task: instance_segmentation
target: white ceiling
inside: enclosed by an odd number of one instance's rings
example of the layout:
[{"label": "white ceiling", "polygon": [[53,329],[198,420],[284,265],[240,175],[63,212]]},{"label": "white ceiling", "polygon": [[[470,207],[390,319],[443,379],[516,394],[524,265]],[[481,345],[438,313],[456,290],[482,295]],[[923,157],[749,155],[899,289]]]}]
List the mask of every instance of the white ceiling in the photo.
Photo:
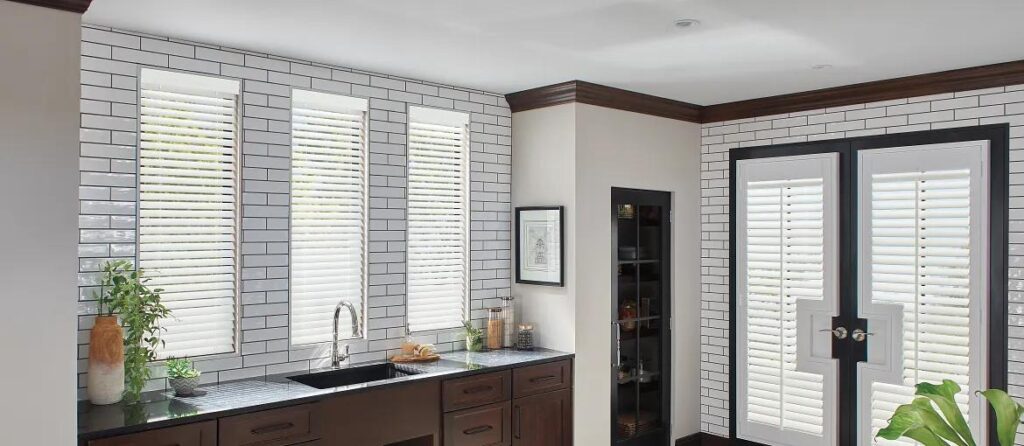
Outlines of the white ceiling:
[{"label": "white ceiling", "polygon": [[[378,0],[95,0],[84,18],[85,22],[340,65],[502,93],[578,79],[704,105],[992,63],[1024,59],[1024,1],[1016,0]],[[679,18],[698,18],[703,24],[693,29],[677,29],[672,23]],[[829,70],[811,70],[817,64],[833,65]]]}]

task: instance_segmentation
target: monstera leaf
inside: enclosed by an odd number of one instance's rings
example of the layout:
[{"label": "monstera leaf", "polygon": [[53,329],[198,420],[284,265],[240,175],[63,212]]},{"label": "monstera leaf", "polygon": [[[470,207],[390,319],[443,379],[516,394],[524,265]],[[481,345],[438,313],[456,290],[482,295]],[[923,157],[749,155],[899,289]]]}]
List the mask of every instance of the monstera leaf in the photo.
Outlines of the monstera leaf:
[{"label": "monstera leaf", "polygon": [[[944,380],[941,384],[921,383],[916,386],[915,398],[912,403],[899,406],[889,420],[889,424],[884,428],[879,430],[876,437],[894,440],[903,437],[911,439],[925,446],[977,446],[966,420],[955,401],[955,396],[962,391],[958,384],[950,380]],[[978,392],[987,399],[995,412],[998,441],[1001,446],[1013,446],[1017,428],[1024,413],[1024,406],[1017,403],[1003,391],[995,389]]]}]

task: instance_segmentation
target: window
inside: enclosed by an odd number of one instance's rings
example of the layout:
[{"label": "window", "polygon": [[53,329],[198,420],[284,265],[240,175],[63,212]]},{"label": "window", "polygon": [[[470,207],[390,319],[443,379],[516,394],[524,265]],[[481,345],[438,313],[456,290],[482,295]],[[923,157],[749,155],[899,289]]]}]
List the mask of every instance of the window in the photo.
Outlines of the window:
[{"label": "window", "polygon": [[159,352],[160,357],[209,355],[234,352],[236,331],[238,192],[237,145],[237,106],[239,82],[217,78],[144,69],[141,73],[139,167],[138,266],[146,271],[154,288],[162,288],[163,303],[172,311],[172,317],[162,322],[167,331],[161,337],[167,343]]},{"label": "window", "polygon": [[[885,368],[873,366],[861,378],[865,392],[860,393],[862,436],[884,427],[897,406],[913,400],[916,382],[926,381],[936,383],[949,378],[962,387],[955,399],[973,431],[984,435],[984,417],[988,406],[973,392],[985,388],[988,342],[986,336],[987,315],[988,203],[985,193],[987,149],[985,141],[860,151],[861,241],[861,306],[867,314],[887,316],[891,323],[871,329],[879,342],[868,344],[869,358],[891,352],[895,355]],[[907,441],[878,440],[878,444],[912,444]]]},{"label": "window", "polygon": [[[367,160],[365,120],[367,100],[300,90],[294,90],[292,100],[291,237],[291,342],[294,346],[332,341],[333,312],[341,300],[351,303],[362,319],[365,289],[367,190]],[[351,337],[346,329],[339,333]],[[344,310],[343,317],[348,318],[350,313]]]},{"label": "window", "polygon": [[[828,445],[835,434],[834,411],[837,378],[836,363],[831,359],[830,338],[819,330],[831,328],[831,318],[838,314],[836,269],[837,259],[837,175],[838,157],[834,154],[737,160],[737,352],[737,371],[740,387],[747,390],[738,393],[738,434],[744,438],[770,444],[785,442],[796,445]],[[802,326],[813,326],[813,332]]]},{"label": "window", "polygon": [[468,114],[415,107],[411,107],[409,115],[408,144],[408,175],[407,322],[411,332],[460,327],[467,313],[469,245],[468,132]]}]

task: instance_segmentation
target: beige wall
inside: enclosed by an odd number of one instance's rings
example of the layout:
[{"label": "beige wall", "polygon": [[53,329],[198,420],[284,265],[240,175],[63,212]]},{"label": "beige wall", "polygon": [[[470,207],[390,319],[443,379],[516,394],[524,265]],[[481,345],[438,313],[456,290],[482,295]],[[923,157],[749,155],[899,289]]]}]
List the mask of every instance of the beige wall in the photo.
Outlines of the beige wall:
[{"label": "beige wall", "polygon": [[0,401],[0,428],[4,433],[3,444],[22,445],[73,445],[76,437],[75,328],[74,297],[76,288],[77,190],[80,29],[80,15],[0,0],[0,137],[0,235],[4,252],[0,280],[4,285],[0,298],[6,308],[0,312],[0,342],[4,365],[0,367],[0,383],[4,383],[4,393]]},{"label": "beige wall", "polygon": [[[673,377],[672,381],[673,439],[696,432],[699,427],[699,236],[699,201],[700,127],[696,124],[582,104],[570,104],[513,114],[513,205],[564,204],[567,208],[567,286],[563,289],[518,285],[512,289],[524,305],[523,315],[545,319],[544,327],[558,326],[556,339],[544,337],[541,346],[566,349],[568,344],[576,354],[575,387],[575,445],[607,444],[613,426],[610,419],[611,303],[611,226],[608,216],[612,186],[672,192],[674,218],[672,227],[673,253]],[[564,336],[562,326],[572,327],[573,334]],[[563,340],[570,335],[574,342],[570,344]]]},{"label": "beige wall", "polygon": [[563,351],[576,351],[575,315],[575,231],[571,230],[576,212],[574,204],[575,184],[575,107],[572,103],[558,106],[538,109],[513,114],[512,123],[513,149],[512,153],[513,161],[512,201],[514,207],[527,206],[565,206],[564,223],[566,228],[565,241],[565,287],[554,287],[513,284],[512,293],[518,298],[519,320],[535,324],[536,344]]}]

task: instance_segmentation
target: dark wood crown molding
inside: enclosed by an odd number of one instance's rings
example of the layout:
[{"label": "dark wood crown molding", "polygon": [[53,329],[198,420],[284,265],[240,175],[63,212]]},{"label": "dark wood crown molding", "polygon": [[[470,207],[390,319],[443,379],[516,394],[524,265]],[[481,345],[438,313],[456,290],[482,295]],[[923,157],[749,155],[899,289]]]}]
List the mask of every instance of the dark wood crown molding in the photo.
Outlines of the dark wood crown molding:
[{"label": "dark wood crown molding", "polygon": [[872,102],[1018,84],[1024,84],[1024,61],[1009,62],[898,78],[713,105],[703,106],[581,81],[571,81],[505,95],[512,111],[516,112],[566,103],[577,102],[698,123],[717,122]]},{"label": "dark wood crown molding", "polygon": [[49,8],[73,12],[81,14],[85,12],[89,7],[92,1],[93,0],[10,0],[15,2],[39,6]]},{"label": "dark wood crown molding", "polygon": [[567,103],[576,102],[651,115],[691,122],[700,122],[701,107],[693,104],[601,85],[582,81],[575,80],[505,95],[512,111],[517,112]]},{"label": "dark wood crown molding", "polygon": [[1004,63],[946,71],[850,85],[817,90],[714,105],[703,107],[702,122],[715,122],[849,105],[871,102],[1018,84],[1024,83],[1024,60]]}]

